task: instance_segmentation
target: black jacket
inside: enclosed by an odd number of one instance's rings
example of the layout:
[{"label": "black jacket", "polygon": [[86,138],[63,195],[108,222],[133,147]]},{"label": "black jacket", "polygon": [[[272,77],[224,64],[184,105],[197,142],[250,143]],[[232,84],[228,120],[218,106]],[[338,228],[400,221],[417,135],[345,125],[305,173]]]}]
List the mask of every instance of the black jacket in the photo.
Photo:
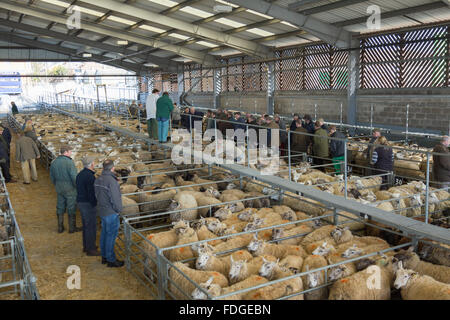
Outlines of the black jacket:
[{"label": "black jacket", "polygon": [[9,129],[8,128],[4,128],[4,130],[2,134],[2,135],[7,143],[8,145],[9,146],[11,142],[12,137]]},{"label": "black jacket", "polygon": [[234,124],[233,123],[234,130],[243,129],[244,131],[246,130],[245,119],[241,117],[237,120],[235,119],[233,120]]},{"label": "black jacket", "polygon": [[394,154],[391,148],[389,148],[381,146],[382,147],[377,147],[374,151],[372,157],[372,162],[375,168],[388,171],[393,171]]},{"label": "black jacket", "polygon": [[297,121],[293,120],[290,125],[290,131],[292,132],[296,130],[297,129],[296,122]]},{"label": "black jacket", "polygon": [[[193,130],[195,128],[194,125],[194,124],[196,121],[200,121],[201,124],[204,114],[201,112],[196,110],[194,114],[191,114],[191,125]],[[202,128],[202,125],[199,126]]]},{"label": "black jacket", "polygon": [[94,185],[95,179],[94,172],[89,169],[85,168],[79,172],[76,178],[77,196],[77,202],[84,202],[84,203],[88,202],[94,207],[98,204],[95,195]]},{"label": "black jacket", "polygon": [[309,124],[305,124],[307,123],[305,122],[302,123],[302,127],[306,129],[307,130],[309,134],[314,134],[315,132],[315,128],[313,123],[312,120]]},{"label": "black jacket", "polygon": [[[345,142],[343,141],[331,140],[330,145],[330,152],[332,157],[339,157],[344,156],[345,150]],[[331,137],[336,138],[345,139],[345,135],[339,131],[335,131],[331,136]]]}]

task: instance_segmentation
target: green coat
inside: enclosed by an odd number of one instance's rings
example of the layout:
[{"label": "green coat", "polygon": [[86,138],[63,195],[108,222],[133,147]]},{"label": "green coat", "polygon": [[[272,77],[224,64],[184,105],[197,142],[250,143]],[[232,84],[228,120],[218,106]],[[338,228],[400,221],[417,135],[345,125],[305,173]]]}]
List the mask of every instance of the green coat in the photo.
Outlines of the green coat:
[{"label": "green coat", "polygon": [[76,182],[77,170],[74,163],[72,159],[66,156],[60,155],[56,159],[52,161],[50,168],[50,176],[51,180],[55,187],[57,193],[70,194],[76,194]]},{"label": "green coat", "polygon": [[168,95],[164,95],[157,100],[156,109],[157,107],[156,114],[156,119],[161,118],[170,119],[170,115],[174,107],[173,106],[172,100],[170,99]]},{"label": "green coat", "polygon": [[313,155],[318,157],[327,158],[329,155],[329,148],[328,141],[327,137],[328,137],[327,131],[322,128],[319,128],[319,129],[315,131],[315,136],[313,136]]}]

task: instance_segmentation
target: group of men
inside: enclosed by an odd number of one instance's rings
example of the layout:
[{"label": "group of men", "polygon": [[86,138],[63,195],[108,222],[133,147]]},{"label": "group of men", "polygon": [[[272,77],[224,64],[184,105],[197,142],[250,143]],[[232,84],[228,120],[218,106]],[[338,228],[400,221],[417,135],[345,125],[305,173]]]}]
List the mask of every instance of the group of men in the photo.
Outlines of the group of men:
[{"label": "group of men", "polygon": [[[82,161],[84,168],[78,174],[73,160],[71,159],[72,149],[67,144],[60,147],[60,155],[50,165],[50,178],[55,187],[57,194],[57,209],[58,233],[64,232],[64,215],[67,210],[69,225],[69,233],[83,231],[83,251],[89,256],[102,256],[102,264],[107,264],[108,267],[122,267],[125,263],[115,257],[114,247],[120,224],[119,214],[122,210],[122,201],[120,187],[115,172],[113,160],[106,160],[103,164],[103,171],[99,177],[95,179],[95,160],[91,157],[84,157]],[[102,228],[100,239],[100,253],[96,245],[96,219],[97,215],[101,218]],[[82,229],[76,227],[76,210],[77,204],[81,214],[82,222]]]},{"label": "group of men", "polygon": [[157,140],[161,143],[167,142],[167,138],[169,129],[169,121],[172,117],[172,113],[174,110],[175,117],[179,114],[179,110],[174,104],[170,98],[168,92],[164,92],[160,97],[158,89],[153,89],[152,93],[147,96],[146,101],[146,108],[147,128],[149,136],[152,140]]}]

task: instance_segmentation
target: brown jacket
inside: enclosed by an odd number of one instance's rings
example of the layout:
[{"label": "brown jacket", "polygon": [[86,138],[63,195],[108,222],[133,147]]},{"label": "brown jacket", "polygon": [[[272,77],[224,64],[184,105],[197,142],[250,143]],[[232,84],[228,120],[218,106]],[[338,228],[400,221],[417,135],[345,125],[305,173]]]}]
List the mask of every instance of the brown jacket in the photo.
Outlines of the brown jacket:
[{"label": "brown jacket", "polygon": [[433,152],[443,153],[447,155],[433,155],[433,180],[441,182],[450,182],[450,153],[448,148],[440,143],[433,148]]},{"label": "brown jacket", "polygon": [[311,136],[306,135],[304,135],[308,133],[306,129],[302,127],[297,127],[295,131],[294,132],[296,133],[292,133],[292,150],[299,152],[307,152],[308,147],[311,141]]},{"label": "brown jacket", "polygon": [[36,144],[31,138],[24,136],[23,136],[16,141],[16,160],[22,162],[27,161],[25,160],[35,159],[39,156],[40,156],[39,150]]}]

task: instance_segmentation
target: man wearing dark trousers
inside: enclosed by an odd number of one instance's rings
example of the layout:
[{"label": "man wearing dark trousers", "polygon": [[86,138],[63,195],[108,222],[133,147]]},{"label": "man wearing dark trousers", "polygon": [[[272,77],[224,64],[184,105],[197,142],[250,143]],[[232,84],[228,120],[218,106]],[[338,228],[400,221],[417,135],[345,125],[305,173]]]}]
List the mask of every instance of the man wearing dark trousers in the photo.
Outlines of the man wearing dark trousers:
[{"label": "man wearing dark trousers", "polygon": [[[0,128],[0,132],[3,137],[5,140],[7,144],[8,150],[8,157],[10,160],[10,146],[12,138],[11,133],[9,129],[6,125],[2,124],[1,123]],[[1,132],[1,130],[2,130],[4,131]],[[10,165],[9,163],[8,165]]]},{"label": "man wearing dark trousers", "polygon": [[93,157],[84,157],[82,161],[84,169],[79,172],[76,178],[77,194],[77,204],[81,214],[82,220],[82,225],[83,251],[89,256],[100,256],[100,252],[97,251],[96,242],[96,208],[97,202],[94,189],[95,175],[94,169],[95,165]]},{"label": "man wearing dark trousers", "polygon": [[96,179],[94,184],[95,194],[97,200],[98,212],[102,222],[102,229],[100,243],[102,259],[103,264],[107,263],[107,267],[122,267],[125,263],[117,259],[114,251],[114,247],[120,224],[119,214],[122,210],[122,202],[120,189],[117,177],[114,172],[114,164],[112,160],[106,160],[103,164],[103,170],[101,175]]}]

